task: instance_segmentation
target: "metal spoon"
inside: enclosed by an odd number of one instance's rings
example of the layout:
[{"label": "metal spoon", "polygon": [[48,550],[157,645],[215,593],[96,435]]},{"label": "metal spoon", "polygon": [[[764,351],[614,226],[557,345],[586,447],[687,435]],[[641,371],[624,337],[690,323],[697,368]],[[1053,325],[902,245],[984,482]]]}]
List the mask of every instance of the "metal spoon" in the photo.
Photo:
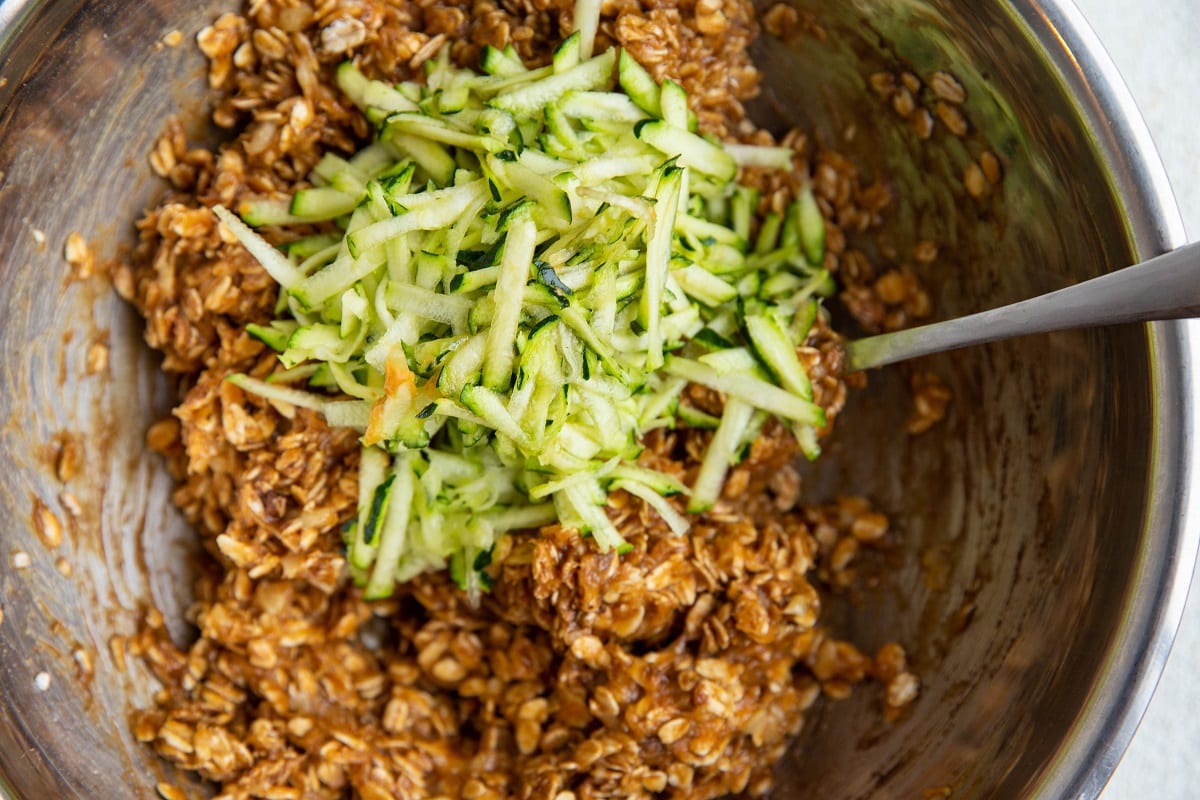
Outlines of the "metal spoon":
[{"label": "metal spoon", "polygon": [[1200,316],[1200,243],[1192,243],[1149,260],[1048,294],[959,318],[852,341],[845,345],[847,371],[864,370],[926,355],[1030,334],[1121,323],[1176,319]]}]

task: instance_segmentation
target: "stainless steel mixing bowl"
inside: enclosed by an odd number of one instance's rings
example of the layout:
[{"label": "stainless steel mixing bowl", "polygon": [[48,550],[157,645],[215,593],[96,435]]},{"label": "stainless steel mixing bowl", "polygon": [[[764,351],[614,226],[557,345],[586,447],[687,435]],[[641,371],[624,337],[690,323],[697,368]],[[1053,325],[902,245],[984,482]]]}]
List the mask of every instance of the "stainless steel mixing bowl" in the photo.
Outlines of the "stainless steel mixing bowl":
[{"label": "stainless steel mixing bowl", "polygon": [[[781,772],[781,797],[920,797],[925,790],[950,787],[953,797],[1095,797],[1118,760],[1152,692],[1178,623],[1197,548],[1197,513],[1190,485],[1197,463],[1194,355],[1200,339],[1190,322],[1053,335],[943,356],[929,365],[946,378],[956,396],[947,422],[920,438],[904,435],[905,394],[896,370],[872,376],[807,485],[812,496],[846,490],[867,493],[892,512],[906,549],[891,579],[827,609],[844,636],[868,648],[893,639],[909,645],[924,688],[909,716],[884,723],[872,689],[821,706]],[[154,687],[136,661],[119,671],[108,642],[133,630],[141,608],[153,602],[175,621],[188,601],[189,535],[168,502],[169,481],[142,443],[147,424],[165,410],[166,394],[133,315],[100,281],[69,283],[61,254],[66,235],[77,230],[112,254],[132,239],[132,219],[163,187],[152,178],[145,157],[167,114],[180,111],[203,137],[205,74],[191,37],[228,2],[6,0],[0,7],[0,353],[0,794],[13,798],[153,797],[155,781],[171,772],[130,739],[127,712],[149,703]],[[772,123],[800,122],[865,166],[893,176],[898,200],[886,235],[900,253],[921,238],[943,243],[935,271],[937,314],[952,315],[1011,301],[1124,265],[1182,242],[1181,224],[1149,138],[1109,61],[1068,0],[977,3],[973,0],[795,0],[819,20],[826,34],[758,44],[767,87],[754,112]],[[963,140],[941,133],[924,143],[867,88],[869,74],[905,70],[926,78],[944,68],[967,87],[970,134]],[[1003,156],[1006,178],[993,199],[977,203],[963,190],[963,169],[986,146]],[[82,470],[63,487],[53,475],[54,441],[65,434],[81,445]],[[39,502],[65,521],[65,542],[51,551],[34,534]],[[87,351],[97,341],[112,351],[104,375],[87,375]],[[160,43],[172,29],[186,34],[178,47]],[[74,568],[70,579],[55,568],[59,556]]]}]

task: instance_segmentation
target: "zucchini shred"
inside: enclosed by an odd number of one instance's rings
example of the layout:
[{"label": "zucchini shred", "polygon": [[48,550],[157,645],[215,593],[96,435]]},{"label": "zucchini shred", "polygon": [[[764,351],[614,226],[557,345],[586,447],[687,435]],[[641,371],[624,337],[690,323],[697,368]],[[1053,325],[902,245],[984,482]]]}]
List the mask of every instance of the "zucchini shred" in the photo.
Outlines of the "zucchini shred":
[{"label": "zucchini shred", "polygon": [[[807,342],[832,281],[824,268],[824,221],[807,187],[788,211],[754,224],[758,192],[734,182],[741,167],[791,169],[787,148],[724,144],[698,132],[681,86],[659,83],[625,50],[591,54],[591,42],[576,32],[559,47],[550,66],[530,69],[511,48],[484,50],[481,73],[452,65],[447,47],[425,65],[424,80],[393,85],[367,78],[349,61],[337,68],[338,86],[374,126],[375,140],[349,158],[327,154],[292,197],[251,199],[214,213],[282,288],[278,319],[247,331],[279,354],[280,365],[309,382],[309,389],[234,374],[229,381],[272,402],[310,408],[362,434],[358,515],[344,530],[350,574],[368,599],[388,597],[397,584],[444,567],[474,602],[491,586],[486,567],[501,535],[557,522],[590,537],[603,552],[627,547],[605,510],[610,491],[623,490],[647,503],[676,534],[686,531],[690,521],[666,497],[684,495],[688,513],[703,513],[717,502],[728,469],[739,460],[769,415],[790,427],[808,458],[816,458],[825,418],[796,350]],[[646,431],[679,423],[715,430],[693,486],[636,465]],[[252,227],[329,223],[338,230],[275,248]],[[720,418],[690,409],[678,400],[690,382],[726,396]]]}]

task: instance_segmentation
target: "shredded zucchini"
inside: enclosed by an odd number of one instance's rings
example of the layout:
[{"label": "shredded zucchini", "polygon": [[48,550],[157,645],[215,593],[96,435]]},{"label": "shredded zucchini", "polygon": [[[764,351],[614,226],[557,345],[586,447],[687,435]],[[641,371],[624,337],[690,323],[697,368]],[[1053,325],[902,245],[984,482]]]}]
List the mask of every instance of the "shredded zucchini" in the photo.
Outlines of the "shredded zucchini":
[{"label": "shredded zucchini", "polygon": [[[600,3],[579,0],[572,34],[547,68],[528,69],[512,50],[485,49],[482,75],[452,66],[446,50],[426,65],[425,81],[394,85],[368,79],[349,61],[338,69],[338,85],[375,125],[377,140],[349,160],[329,155],[314,168],[311,187],[286,200],[276,197],[242,203],[243,220],[218,207],[217,215],[281,285],[280,319],[248,331],[279,353],[288,377],[273,382],[233,375],[235,384],[274,403],[310,408],[363,433],[359,514],[346,533],[351,573],[371,599],[390,595],[396,583],[444,567],[474,599],[491,584],[486,568],[498,536],[555,521],[591,537],[601,550],[628,548],[605,511],[609,491],[623,490],[645,501],[675,533],[686,531],[691,521],[668,497],[688,495],[688,510],[701,513],[717,502],[728,465],[769,414],[787,422],[812,456],[824,417],[796,349],[807,341],[818,306],[811,296],[827,287],[819,209],[807,191],[786,215],[769,214],[754,232],[758,193],[733,182],[740,166],[790,169],[790,149],[723,145],[697,133],[682,86],[657,84],[627,52],[591,54]],[[677,422],[716,430],[694,487],[636,465],[644,433]],[[248,227],[324,222],[341,233],[311,237],[281,252]],[[687,382],[703,384],[727,396],[724,415],[714,418],[679,402]]]}]

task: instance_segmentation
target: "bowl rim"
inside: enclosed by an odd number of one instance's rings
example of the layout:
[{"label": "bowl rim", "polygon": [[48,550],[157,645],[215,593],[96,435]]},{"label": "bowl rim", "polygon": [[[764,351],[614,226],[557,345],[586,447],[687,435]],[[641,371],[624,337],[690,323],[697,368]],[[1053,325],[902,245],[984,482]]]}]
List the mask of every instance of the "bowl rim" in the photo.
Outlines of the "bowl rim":
[{"label": "bowl rim", "polygon": [[[1192,362],[1200,347],[1200,321],[1183,320],[1147,324],[1153,410],[1147,514],[1143,522],[1143,546],[1133,570],[1133,584],[1107,656],[1093,682],[1093,687],[1070,731],[1031,788],[1030,796],[1039,800],[1094,799],[1100,796],[1133,738],[1158,685],[1182,618],[1200,546],[1200,492],[1193,491],[1193,479],[1200,474],[1200,444],[1197,440],[1198,412],[1192,398],[1200,397],[1200,375]],[[1012,0],[1011,5],[1062,79],[1081,117],[1094,137],[1092,144],[1114,187],[1114,201],[1127,219],[1127,238],[1136,258],[1143,260],[1187,243],[1184,225],[1172,188],[1148,127],[1115,64],[1073,0]]]}]

